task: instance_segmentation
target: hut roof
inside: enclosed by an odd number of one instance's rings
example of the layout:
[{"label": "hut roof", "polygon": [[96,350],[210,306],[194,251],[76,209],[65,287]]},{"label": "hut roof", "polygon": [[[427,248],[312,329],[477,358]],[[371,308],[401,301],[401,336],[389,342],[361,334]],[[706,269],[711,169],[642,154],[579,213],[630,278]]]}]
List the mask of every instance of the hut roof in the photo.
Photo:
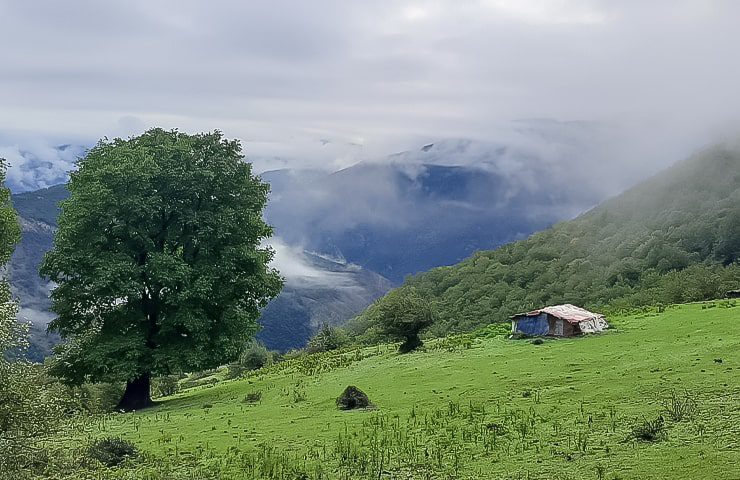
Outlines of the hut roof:
[{"label": "hut roof", "polygon": [[603,315],[589,311],[571,304],[550,306],[529,312],[515,315],[512,318],[536,316],[545,313],[561,319],[567,321],[572,324],[577,324],[586,321],[603,318]]}]

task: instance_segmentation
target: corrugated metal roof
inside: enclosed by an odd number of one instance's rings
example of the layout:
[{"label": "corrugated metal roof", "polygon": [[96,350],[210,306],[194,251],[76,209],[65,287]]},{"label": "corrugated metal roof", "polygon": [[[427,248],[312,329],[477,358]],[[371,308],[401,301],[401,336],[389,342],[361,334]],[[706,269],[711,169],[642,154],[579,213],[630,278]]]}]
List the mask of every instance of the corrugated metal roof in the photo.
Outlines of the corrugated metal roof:
[{"label": "corrugated metal roof", "polygon": [[550,306],[529,312],[515,315],[513,318],[524,316],[536,316],[542,313],[546,313],[558,318],[565,320],[572,324],[600,318],[603,318],[603,315],[589,311],[571,304]]}]

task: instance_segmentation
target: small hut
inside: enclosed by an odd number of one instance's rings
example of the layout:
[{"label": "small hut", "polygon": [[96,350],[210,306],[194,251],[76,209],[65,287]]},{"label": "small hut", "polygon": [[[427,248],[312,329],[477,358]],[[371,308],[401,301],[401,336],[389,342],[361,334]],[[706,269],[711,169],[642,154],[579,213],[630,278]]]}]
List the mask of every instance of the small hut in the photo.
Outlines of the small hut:
[{"label": "small hut", "polygon": [[597,333],[609,328],[604,316],[570,304],[562,305],[551,306],[525,313],[517,314],[512,317],[512,333],[534,336],[548,336],[567,337],[585,333]]}]

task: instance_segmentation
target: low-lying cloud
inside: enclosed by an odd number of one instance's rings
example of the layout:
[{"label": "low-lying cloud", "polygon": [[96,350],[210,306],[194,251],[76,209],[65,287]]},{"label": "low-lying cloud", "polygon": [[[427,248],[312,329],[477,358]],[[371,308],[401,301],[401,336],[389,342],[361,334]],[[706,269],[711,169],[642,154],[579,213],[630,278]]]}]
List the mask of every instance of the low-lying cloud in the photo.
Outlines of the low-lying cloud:
[{"label": "low-lying cloud", "polygon": [[[360,287],[353,277],[353,273],[360,270],[359,266],[348,264],[340,259],[323,257],[307,252],[299,246],[286,244],[280,237],[272,237],[266,243],[276,252],[270,266],[277,269],[284,278],[287,286],[296,287],[314,287],[336,289],[356,289]],[[335,269],[321,268],[316,261],[311,261],[312,256],[319,259],[324,259],[330,264],[334,264]],[[336,267],[342,267],[338,272]]]},{"label": "low-lying cloud", "polygon": [[[0,19],[0,51],[3,73],[0,77],[0,129],[49,136],[94,139],[137,133],[152,125],[196,131],[222,129],[230,137],[240,137],[261,171],[279,166],[337,168],[443,138],[469,138],[481,141],[496,141],[502,126],[518,119],[539,118],[586,122],[617,131],[624,139],[608,161],[654,163],[682,157],[740,122],[740,64],[735,61],[740,35],[736,20],[740,14],[740,3],[729,0],[613,1],[602,0],[432,1],[401,0],[292,2],[287,0],[246,2],[144,1],[44,0],[35,2],[4,2]],[[25,186],[27,177],[15,180]]]},{"label": "low-lying cloud", "polygon": [[78,158],[84,155],[85,147],[77,145],[53,145],[43,139],[37,138],[30,139],[26,138],[20,143],[4,144],[0,138],[0,158],[5,159],[8,168],[6,176],[6,184],[13,192],[19,192],[43,188],[63,183],[67,180],[69,173],[75,168],[75,164]]}]

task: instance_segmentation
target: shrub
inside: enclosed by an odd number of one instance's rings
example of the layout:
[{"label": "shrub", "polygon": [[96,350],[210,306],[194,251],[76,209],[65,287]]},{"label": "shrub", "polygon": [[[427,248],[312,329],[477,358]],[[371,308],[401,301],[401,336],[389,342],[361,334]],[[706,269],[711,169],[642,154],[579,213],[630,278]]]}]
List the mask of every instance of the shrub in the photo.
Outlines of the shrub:
[{"label": "shrub", "polygon": [[303,385],[298,385],[293,389],[292,394],[292,398],[294,403],[297,403],[302,402],[307,400],[307,395],[305,389],[301,386]]},{"label": "shrub", "polygon": [[350,342],[348,334],[340,328],[326,324],[324,324],[320,330],[309,341],[306,348],[308,353],[326,352],[339,349],[349,344]]},{"label": "shrub", "polygon": [[371,405],[367,395],[355,386],[348,386],[340,396],[336,400],[337,407],[342,410],[348,410],[360,408],[366,408]]},{"label": "shrub", "polygon": [[209,376],[199,375],[198,372],[190,375],[181,382],[180,386],[181,390],[185,390],[191,388],[205,386],[205,387],[212,386],[216,384],[220,381],[218,377],[213,375]]},{"label": "shrub", "polygon": [[243,350],[239,358],[238,362],[245,370],[256,370],[272,363],[272,358],[271,354],[264,345],[256,341],[251,341]]},{"label": "shrub", "polygon": [[686,389],[682,395],[673,390],[668,397],[662,400],[663,411],[668,415],[670,419],[676,422],[680,422],[685,419],[690,418],[695,414],[697,407],[697,403],[693,395]]},{"label": "shrub", "polygon": [[659,441],[664,439],[666,435],[664,418],[662,416],[658,416],[655,420],[650,420],[643,418],[643,421],[634,425],[631,434],[632,438],[640,441],[651,442]]},{"label": "shrub", "polygon": [[257,403],[261,401],[262,396],[262,392],[260,391],[254,391],[256,392],[251,392],[246,394],[244,398],[244,403]]},{"label": "shrub", "polygon": [[229,363],[226,378],[229,379],[234,379],[242,377],[244,373],[247,369],[239,362]]},{"label": "shrub", "polygon": [[128,459],[132,459],[138,456],[138,452],[133,443],[118,437],[106,437],[95,441],[88,447],[87,456],[109,467],[113,467],[119,465]]},{"label": "shrub", "polygon": [[179,391],[179,375],[168,375],[155,378],[152,383],[152,389],[156,397],[165,397],[173,395]]}]

